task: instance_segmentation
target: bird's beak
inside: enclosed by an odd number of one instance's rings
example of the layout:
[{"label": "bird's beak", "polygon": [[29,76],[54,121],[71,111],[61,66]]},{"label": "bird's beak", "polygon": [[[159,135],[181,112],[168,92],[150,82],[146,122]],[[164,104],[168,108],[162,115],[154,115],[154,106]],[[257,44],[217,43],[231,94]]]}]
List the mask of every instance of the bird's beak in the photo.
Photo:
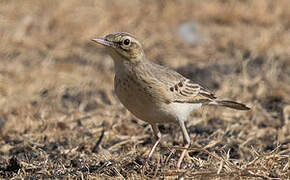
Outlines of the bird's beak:
[{"label": "bird's beak", "polygon": [[95,38],[91,40],[93,41],[104,46],[115,47],[113,42],[111,42],[103,38]]}]

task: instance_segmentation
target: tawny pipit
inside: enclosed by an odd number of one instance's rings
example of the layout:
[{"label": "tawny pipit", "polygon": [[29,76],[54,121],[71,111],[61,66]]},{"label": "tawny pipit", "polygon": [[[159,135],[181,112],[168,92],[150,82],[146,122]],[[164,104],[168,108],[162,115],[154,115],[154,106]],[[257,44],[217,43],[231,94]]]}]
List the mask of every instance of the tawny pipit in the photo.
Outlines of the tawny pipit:
[{"label": "tawny pipit", "polygon": [[148,156],[150,158],[161,139],[161,134],[157,126],[158,123],[177,123],[181,128],[183,135],[185,150],[183,150],[176,166],[179,168],[186,152],[186,148],[190,147],[190,139],[184,123],[191,112],[192,111],[206,105],[214,105],[227,107],[239,110],[249,110],[249,108],[243,104],[232,101],[217,99],[213,93],[198,84],[195,83],[173,70],[159,65],[147,60],[142,47],[135,37],[130,34],[121,32],[107,35],[105,38],[99,38],[91,39],[95,42],[104,45],[114,61],[115,67],[115,73],[114,86],[116,94],[123,105],[133,114],[142,120],[147,122],[151,125],[153,132],[157,139],[152,148]]}]

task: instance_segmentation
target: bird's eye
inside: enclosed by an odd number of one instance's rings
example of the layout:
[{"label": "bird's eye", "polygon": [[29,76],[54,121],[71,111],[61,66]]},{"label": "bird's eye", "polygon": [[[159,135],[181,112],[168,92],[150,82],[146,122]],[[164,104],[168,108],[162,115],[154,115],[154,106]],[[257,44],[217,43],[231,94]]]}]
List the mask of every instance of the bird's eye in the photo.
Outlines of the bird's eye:
[{"label": "bird's eye", "polygon": [[130,39],[125,39],[123,42],[123,43],[125,46],[129,46],[131,42]]}]

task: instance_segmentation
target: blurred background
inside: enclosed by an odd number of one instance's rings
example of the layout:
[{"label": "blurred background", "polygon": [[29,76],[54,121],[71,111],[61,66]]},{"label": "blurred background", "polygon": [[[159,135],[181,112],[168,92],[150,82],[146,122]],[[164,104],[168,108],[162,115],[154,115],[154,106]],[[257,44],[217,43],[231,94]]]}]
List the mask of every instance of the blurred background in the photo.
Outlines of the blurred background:
[{"label": "blurred background", "polygon": [[[136,119],[120,104],[113,91],[113,62],[103,48],[91,42],[93,37],[103,37],[110,33],[124,31],[135,35],[142,43],[148,58],[155,62],[172,68],[215,92],[218,97],[225,97],[245,103],[253,109],[248,112],[240,112],[227,109],[208,107],[193,113],[186,124],[192,140],[192,147],[202,147],[220,157],[224,157],[224,152],[234,165],[220,168],[221,161],[202,151],[193,151],[189,153],[192,158],[183,163],[187,173],[183,176],[200,178],[192,172],[221,172],[215,176],[232,176],[245,171],[238,171],[253,166],[262,168],[250,171],[258,177],[289,178],[290,130],[290,5],[288,0],[259,0],[251,1],[199,0],[161,1],[147,0],[97,0],[37,0],[0,0],[0,176],[4,178],[15,177],[54,178],[59,177],[140,178],[143,158],[153,144],[150,127],[145,123]],[[170,146],[182,146],[182,136],[174,125],[160,125],[160,129],[164,136],[162,144],[157,150],[151,162],[152,170],[143,174],[145,178],[160,177],[176,177],[174,165],[180,153]],[[237,168],[229,172],[232,167]]]}]

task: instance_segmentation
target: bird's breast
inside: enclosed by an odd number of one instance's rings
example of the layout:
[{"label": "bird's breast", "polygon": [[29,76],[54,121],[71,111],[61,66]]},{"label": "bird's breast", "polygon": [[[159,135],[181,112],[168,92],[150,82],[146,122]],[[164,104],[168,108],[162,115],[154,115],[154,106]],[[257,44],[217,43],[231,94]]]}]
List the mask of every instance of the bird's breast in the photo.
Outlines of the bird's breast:
[{"label": "bird's breast", "polygon": [[152,100],[150,94],[147,89],[146,85],[142,84],[133,78],[128,76],[126,76],[122,78],[115,78],[115,82],[114,83],[116,94],[120,100],[123,105],[131,111],[137,111],[146,110],[147,107],[152,106]]},{"label": "bird's breast", "polygon": [[166,117],[166,110],[167,104],[163,102],[155,95],[154,91],[154,87],[144,81],[138,79],[134,79],[134,77],[130,76],[115,76],[114,86],[115,88],[115,92],[117,96],[123,105],[133,114],[140,119],[150,123],[150,121],[170,121],[170,118]]}]

